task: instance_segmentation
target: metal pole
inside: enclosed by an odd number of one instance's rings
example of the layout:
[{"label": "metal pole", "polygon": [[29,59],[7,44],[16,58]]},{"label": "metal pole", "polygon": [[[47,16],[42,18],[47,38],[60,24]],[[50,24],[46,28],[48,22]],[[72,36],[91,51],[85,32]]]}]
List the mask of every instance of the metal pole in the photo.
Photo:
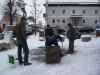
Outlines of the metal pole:
[{"label": "metal pole", "polygon": [[46,0],[46,6],[45,4],[46,8],[46,22],[48,25],[48,0]]}]

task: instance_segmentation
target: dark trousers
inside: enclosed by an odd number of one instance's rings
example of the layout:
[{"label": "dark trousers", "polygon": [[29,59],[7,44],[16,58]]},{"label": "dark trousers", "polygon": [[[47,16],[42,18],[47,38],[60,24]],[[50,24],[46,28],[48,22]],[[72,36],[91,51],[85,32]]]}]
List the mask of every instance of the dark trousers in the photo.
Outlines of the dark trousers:
[{"label": "dark trousers", "polygon": [[24,63],[28,63],[28,61],[29,49],[27,43],[25,39],[19,39],[17,40],[18,46],[18,56],[19,62],[22,62],[22,47],[24,51]]},{"label": "dark trousers", "polygon": [[50,37],[46,37],[45,46],[47,46],[47,41],[49,38]]},{"label": "dark trousers", "polygon": [[69,44],[69,48],[68,53],[73,53],[74,51],[74,40],[70,40]]}]

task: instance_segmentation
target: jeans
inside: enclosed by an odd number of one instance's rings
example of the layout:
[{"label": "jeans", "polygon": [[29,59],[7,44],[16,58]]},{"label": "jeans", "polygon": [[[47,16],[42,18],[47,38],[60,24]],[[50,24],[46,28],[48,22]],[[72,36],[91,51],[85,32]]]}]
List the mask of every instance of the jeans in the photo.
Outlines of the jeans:
[{"label": "jeans", "polygon": [[22,61],[22,47],[24,51],[24,64],[27,63],[28,63],[28,61],[29,49],[27,43],[28,42],[24,39],[17,39],[18,47],[18,55],[19,63],[23,62]]}]

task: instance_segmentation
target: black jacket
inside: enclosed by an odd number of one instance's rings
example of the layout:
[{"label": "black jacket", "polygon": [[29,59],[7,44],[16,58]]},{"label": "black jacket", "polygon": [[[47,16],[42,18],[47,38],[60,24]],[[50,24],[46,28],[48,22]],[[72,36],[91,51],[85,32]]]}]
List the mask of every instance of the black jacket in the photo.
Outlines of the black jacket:
[{"label": "black jacket", "polygon": [[67,36],[69,40],[75,40],[75,29],[72,25],[68,30],[67,32]]},{"label": "black jacket", "polygon": [[54,35],[54,30],[53,32],[52,28],[46,28],[45,31],[45,36],[49,36],[50,37]]}]

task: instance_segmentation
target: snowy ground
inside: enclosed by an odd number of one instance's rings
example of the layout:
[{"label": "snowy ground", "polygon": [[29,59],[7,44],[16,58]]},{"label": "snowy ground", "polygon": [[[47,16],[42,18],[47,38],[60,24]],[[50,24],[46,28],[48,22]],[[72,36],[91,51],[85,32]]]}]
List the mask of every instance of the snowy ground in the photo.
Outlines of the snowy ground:
[{"label": "snowy ground", "polygon": [[[72,54],[67,54],[67,55],[61,58],[61,60],[60,64],[47,64],[44,62],[39,62],[35,60],[32,60],[30,59],[31,55],[29,58],[30,62],[32,62],[32,65],[28,66],[20,65],[18,65],[18,61],[16,59],[15,62],[15,67],[13,68],[12,69],[8,63],[8,54],[10,54],[14,55],[15,58],[17,55],[17,47],[16,47],[13,49],[12,49],[5,51],[0,52],[0,75],[100,75],[100,46],[99,48],[100,44],[100,38],[96,38],[93,34],[92,37],[91,41],[87,42],[82,42],[81,39],[79,39],[75,40],[75,46],[74,51],[75,49],[76,53],[71,55]],[[28,45],[30,50],[35,49],[36,49],[41,46],[44,46],[44,41],[39,41],[39,36],[37,35],[38,36],[31,35],[33,36],[29,36],[27,41],[28,43]],[[63,48],[68,49],[68,40],[67,37],[63,43]],[[61,41],[60,43],[59,41],[59,45],[62,47]]]}]

